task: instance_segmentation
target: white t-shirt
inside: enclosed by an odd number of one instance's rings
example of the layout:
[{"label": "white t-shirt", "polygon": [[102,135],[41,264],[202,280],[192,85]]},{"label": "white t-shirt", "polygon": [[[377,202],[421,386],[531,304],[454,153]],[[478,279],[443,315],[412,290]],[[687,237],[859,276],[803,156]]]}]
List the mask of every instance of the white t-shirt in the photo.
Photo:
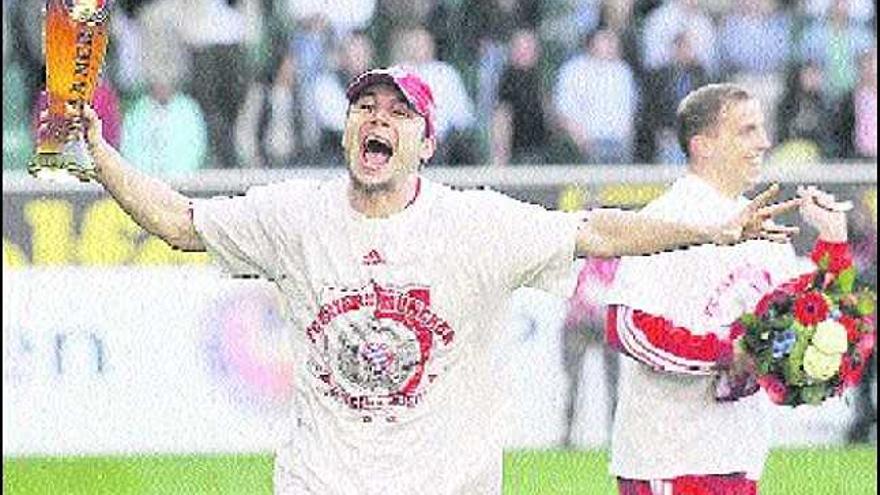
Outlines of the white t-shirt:
[{"label": "white t-shirt", "polygon": [[[646,480],[667,479],[682,475],[721,474],[744,472],[756,480],[760,475],[769,444],[768,400],[763,392],[731,403],[715,401],[714,376],[693,376],[654,371],[647,366],[628,358],[621,361],[618,400],[612,434],[611,474],[625,478]],[[624,257],[619,264],[614,281],[605,299],[606,304],[619,304],[660,316],[699,335],[714,334],[727,339],[730,325],[742,314],[753,309],[762,296],[793,277],[816,270],[810,261],[796,257],[792,245],[753,240],[727,247],[706,245],[649,256]],[[644,208],[642,214],[655,218],[695,225],[722,225],[748,204],[746,198],[728,199],[699,177],[689,174],[679,180],[661,197]]]},{"label": "white t-shirt", "polygon": [[276,455],[275,493],[352,494],[500,494],[503,432],[498,415],[498,377],[492,375],[490,347],[503,321],[507,298],[516,287],[530,286],[566,295],[572,289],[571,268],[579,219],[574,215],[548,211],[490,191],[457,191],[421,178],[421,191],[413,205],[386,219],[369,219],[350,208],[347,196],[348,178],[324,182],[292,181],[252,188],[244,197],[201,200],[194,204],[194,223],[209,251],[233,274],[256,274],[274,281],[284,295],[294,352],[295,388],[289,425],[290,433]]}]

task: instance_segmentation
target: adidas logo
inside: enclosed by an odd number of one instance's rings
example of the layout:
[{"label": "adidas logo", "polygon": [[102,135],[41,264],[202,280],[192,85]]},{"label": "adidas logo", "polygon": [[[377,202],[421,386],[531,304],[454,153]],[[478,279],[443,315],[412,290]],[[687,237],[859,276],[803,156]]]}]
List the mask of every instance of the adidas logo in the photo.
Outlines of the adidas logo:
[{"label": "adidas logo", "polygon": [[377,250],[373,249],[370,252],[363,256],[362,261],[363,265],[376,265],[385,263],[384,258],[379,254]]}]

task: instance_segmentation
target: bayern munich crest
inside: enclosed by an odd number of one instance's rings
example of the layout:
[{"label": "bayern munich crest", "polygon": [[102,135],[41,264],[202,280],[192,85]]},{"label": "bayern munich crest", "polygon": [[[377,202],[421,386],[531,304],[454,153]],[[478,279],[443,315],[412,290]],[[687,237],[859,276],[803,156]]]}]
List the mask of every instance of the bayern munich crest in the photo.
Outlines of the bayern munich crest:
[{"label": "bayern munich crest", "polygon": [[439,362],[454,340],[454,331],[446,320],[435,312],[430,300],[430,288],[422,285],[380,286],[374,282],[358,289],[328,289],[314,320],[304,329],[315,350],[310,358],[308,368],[325,394],[367,418],[383,415],[387,421],[394,421],[401,409],[417,408],[429,386],[444,368]]},{"label": "bayern munich crest", "polygon": [[69,15],[74,21],[90,24],[99,24],[104,22],[107,18],[112,2],[111,0],[63,0],[63,4]]},{"label": "bayern munich crest", "polygon": [[393,321],[371,318],[350,324],[338,333],[336,347],[335,366],[339,373],[338,378],[346,388],[354,393],[376,395],[390,395],[404,390],[408,384],[418,385],[419,371],[423,366],[426,359],[415,333],[404,325]]}]

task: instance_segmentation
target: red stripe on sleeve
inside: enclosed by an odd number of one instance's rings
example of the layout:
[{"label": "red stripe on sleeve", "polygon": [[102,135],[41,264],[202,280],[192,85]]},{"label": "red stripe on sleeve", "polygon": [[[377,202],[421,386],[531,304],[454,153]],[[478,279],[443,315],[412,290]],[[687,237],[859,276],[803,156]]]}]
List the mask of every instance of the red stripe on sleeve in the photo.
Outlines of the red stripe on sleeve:
[{"label": "red stripe on sleeve", "polygon": [[695,375],[712,374],[720,368],[728,366],[732,359],[732,344],[714,335],[704,336],[696,336],[684,328],[674,326],[666,320],[625,306],[609,305],[607,315],[606,330],[606,341],[611,348],[628,356],[658,371]]},{"label": "red stripe on sleeve", "polygon": [[732,353],[732,347],[729,341],[719,339],[715,334],[695,335],[685,328],[674,326],[669,320],[640,311],[634,309],[632,318],[634,324],[643,331],[649,342],[657,348],[669,353],[686,359],[710,362],[726,361]]}]

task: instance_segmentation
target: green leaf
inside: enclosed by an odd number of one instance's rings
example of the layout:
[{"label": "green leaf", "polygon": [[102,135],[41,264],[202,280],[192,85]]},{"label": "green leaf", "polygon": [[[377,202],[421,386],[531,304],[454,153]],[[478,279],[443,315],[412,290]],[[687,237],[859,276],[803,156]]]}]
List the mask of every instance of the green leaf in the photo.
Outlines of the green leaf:
[{"label": "green leaf", "polygon": [[794,320],[790,327],[795,333],[798,339],[796,345],[800,343],[802,340],[808,343],[812,337],[814,333],[814,328],[806,326]]},{"label": "green leaf", "polygon": [[805,386],[800,390],[800,394],[803,401],[808,404],[815,405],[821,404],[825,398],[826,394],[826,387],[822,384],[814,384],[816,385]]},{"label": "green leaf", "polygon": [[789,315],[782,315],[771,321],[770,325],[773,329],[782,330],[787,329],[792,326],[793,322],[793,318]]},{"label": "green leaf", "polygon": [[784,363],[783,373],[788,384],[796,385],[800,385],[804,384],[805,374],[801,365],[802,359],[792,359],[791,355]]},{"label": "green leaf", "polygon": [[836,287],[844,294],[848,294],[852,292],[855,282],[857,273],[855,267],[851,266],[840,273],[835,282]]},{"label": "green leaf", "polygon": [[828,271],[830,265],[830,261],[831,257],[829,253],[825,253],[820,259],[817,265],[820,271],[824,272]]},{"label": "green leaf", "polygon": [[754,327],[758,322],[757,316],[752,313],[747,313],[742,315],[740,319],[741,323],[748,328]]},{"label": "green leaf", "polygon": [[876,295],[868,291],[865,291],[860,294],[857,306],[857,310],[860,316],[864,316],[874,314],[876,307]]},{"label": "green leaf", "polygon": [[789,383],[798,385],[803,384],[806,377],[802,367],[804,355],[806,350],[809,345],[813,333],[811,329],[796,322],[792,327],[795,331],[796,336],[796,340],[785,362],[783,372],[786,378]]}]

